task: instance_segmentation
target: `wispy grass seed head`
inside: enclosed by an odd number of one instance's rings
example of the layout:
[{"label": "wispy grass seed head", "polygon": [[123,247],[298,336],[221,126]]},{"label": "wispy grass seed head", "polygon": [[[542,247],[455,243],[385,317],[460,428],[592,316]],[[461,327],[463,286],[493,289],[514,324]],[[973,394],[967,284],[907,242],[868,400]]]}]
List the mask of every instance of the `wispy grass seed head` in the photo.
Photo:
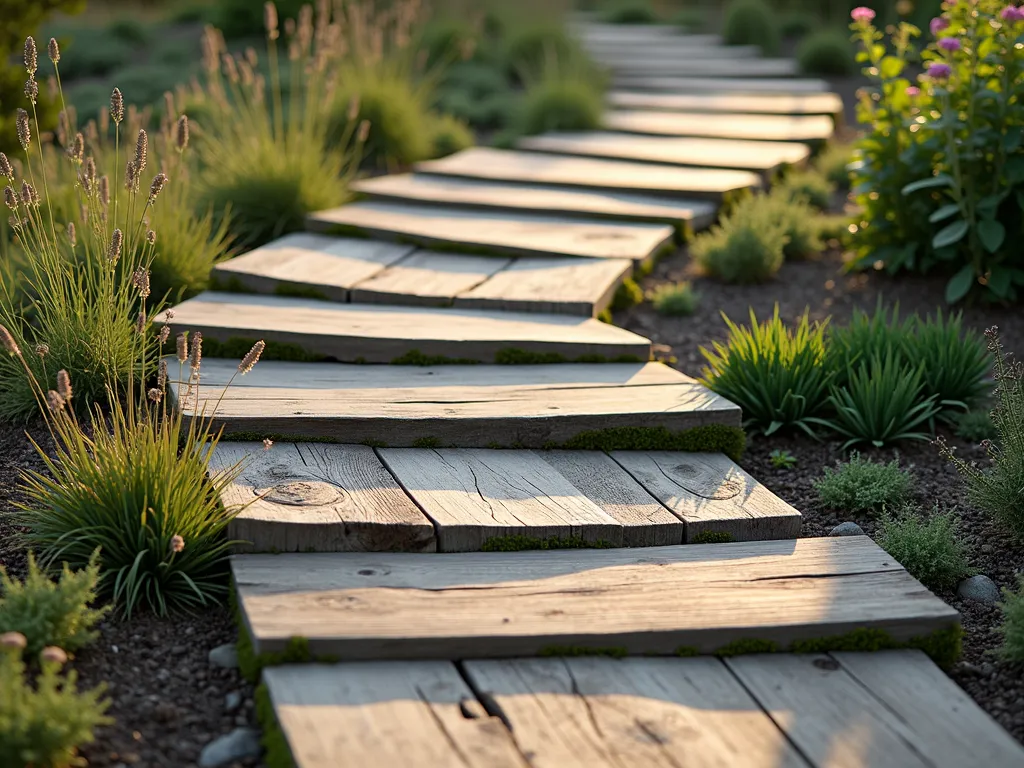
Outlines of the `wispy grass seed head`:
[{"label": "wispy grass seed head", "polygon": [[33,36],[28,36],[25,41],[24,50],[24,61],[26,69],[29,74],[34,74],[37,70],[37,48]]},{"label": "wispy grass seed head", "polygon": [[112,234],[107,256],[110,263],[115,265],[120,259],[123,241],[123,234],[120,228],[115,228]]},{"label": "wispy grass seed head", "polygon": [[39,90],[37,81],[35,79],[34,75],[29,75],[24,86],[24,93],[26,97],[32,105],[36,105],[38,98]]},{"label": "wispy grass seed head", "polygon": [[72,386],[68,372],[62,369],[57,373],[57,392],[65,402],[71,401],[73,394]]},{"label": "wispy grass seed head", "polygon": [[119,125],[124,120],[124,101],[123,96],[119,88],[115,87],[112,92],[110,103],[110,116],[114,123]]},{"label": "wispy grass seed head", "polygon": [[20,349],[13,336],[10,332],[4,325],[0,325],[0,343],[9,354],[16,357],[21,355]]},{"label": "wispy grass seed head", "polygon": [[18,108],[16,114],[16,131],[17,137],[23,149],[27,151],[31,140],[31,133],[29,117],[28,113],[23,108]]},{"label": "wispy grass seed head", "polygon": [[175,144],[179,154],[187,147],[189,139],[189,121],[187,115],[184,114],[179,117],[176,125],[175,138]]},{"label": "wispy grass seed head", "polygon": [[138,133],[135,151],[135,167],[137,172],[141,174],[148,162],[148,135],[144,129],[140,129]]},{"label": "wispy grass seed head", "polygon": [[14,180],[14,169],[9,159],[5,153],[0,152],[0,176],[4,176],[10,180]]},{"label": "wispy grass seed head", "polygon": [[56,39],[51,37],[48,44],[48,53],[49,57],[54,64],[58,64],[60,60],[60,51],[58,43]]},{"label": "wispy grass seed head", "polygon": [[261,340],[257,342],[243,358],[238,367],[238,370],[241,375],[245,375],[250,372],[259,360],[261,355],[265,348],[265,342]]}]

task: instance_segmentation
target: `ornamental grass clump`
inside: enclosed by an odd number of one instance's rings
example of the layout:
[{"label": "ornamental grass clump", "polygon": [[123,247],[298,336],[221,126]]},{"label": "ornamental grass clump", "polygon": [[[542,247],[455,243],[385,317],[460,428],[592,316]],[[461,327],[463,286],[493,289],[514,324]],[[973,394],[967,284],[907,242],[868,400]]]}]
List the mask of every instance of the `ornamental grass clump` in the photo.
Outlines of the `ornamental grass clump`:
[{"label": "ornamental grass clump", "polygon": [[1004,352],[995,326],[985,333],[994,364],[995,406],[990,414],[997,438],[981,442],[989,458],[989,466],[979,466],[973,462],[969,463],[956,456],[953,448],[940,438],[936,441],[940,451],[966,480],[969,499],[976,507],[999,521],[1019,537],[1024,538],[1024,362],[1011,360]]},{"label": "ornamental grass clump", "polygon": [[867,458],[862,458],[858,452],[851,452],[848,462],[837,462],[836,468],[824,468],[822,476],[813,483],[820,503],[827,508],[853,513],[869,513],[881,511],[886,505],[893,506],[909,500],[913,485],[913,478],[908,472],[900,467],[897,459],[887,463],[877,463]]},{"label": "ornamental grass clump", "polygon": [[1003,590],[1004,599],[1000,606],[1003,616],[1003,621],[997,631],[1004,637],[999,651],[1001,656],[1010,661],[1020,663],[1024,662],[1024,577],[1020,577],[1018,584],[1018,590],[1014,592],[1007,589]]},{"label": "ornamental grass clump", "polygon": [[816,168],[811,168],[804,170],[796,170],[788,172],[778,187],[779,191],[793,198],[804,200],[816,209],[823,210],[830,207],[836,186],[822,171]]},{"label": "ornamental grass clump", "polygon": [[591,76],[571,66],[567,68],[552,62],[544,67],[539,76],[526,76],[526,90],[521,102],[518,128],[525,136],[554,131],[590,131],[599,129],[604,108],[603,93]]},{"label": "ornamental grass clump", "polygon": [[694,290],[691,282],[686,281],[675,283],[667,283],[659,285],[649,291],[646,295],[658,313],[667,316],[689,316],[695,312],[700,302],[700,294]]},{"label": "ornamental grass clump", "polygon": [[781,320],[777,304],[771,319],[760,324],[750,309],[750,326],[738,326],[723,314],[729,333],[727,343],[714,342],[712,351],[702,347],[700,351],[708,363],[703,372],[702,382],[714,391],[740,406],[745,418],[744,427],[770,435],[784,428],[797,428],[809,435],[815,435],[816,419],[827,404],[831,379],[834,375],[827,365],[825,338],[828,322],[811,322],[806,311],[793,330]]},{"label": "ornamental grass clump", "polygon": [[785,248],[788,243],[787,222],[780,219],[770,205],[763,204],[761,195],[743,199],[711,229],[698,235],[691,244],[690,251],[697,266],[706,274],[728,283],[747,284],[765,282],[775,277],[784,262]]},{"label": "ornamental grass clump", "polygon": [[882,514],[877,543],[913,576],[928,588],[936,590],[951,590],[971,572],[968,560],[968,549],[958,532],[959,521],[952,511],[941,512],[937,505],[927,517],[908,504],[894,513],[886,512]]}]

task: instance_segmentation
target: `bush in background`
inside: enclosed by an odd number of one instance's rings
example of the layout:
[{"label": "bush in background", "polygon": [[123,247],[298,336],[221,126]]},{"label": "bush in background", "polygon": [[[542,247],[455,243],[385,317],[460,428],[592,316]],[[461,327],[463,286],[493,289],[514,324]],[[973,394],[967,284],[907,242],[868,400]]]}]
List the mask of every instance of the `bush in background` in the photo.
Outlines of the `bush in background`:
[{"label": "bush in background", "polygon": [[433,120],[431,131],[431,157],[441,157],[449,155],[472,146],[475,142],[473,132],[466,123],[450,115],[438,115]]},{"label": "bush in background", "polygon": [[762,196],[751,196],[743,199],[711,229],[696,236],[690,247],[691,254],[698,267],[706,274],[728,283],[762,283],[774,277],[784,263],[784,249],[788,242],[786,222],[780,221],[768,205],[764,205]]},{"label": "bush in background", "polygon": [[780,192],[792,198],[802,199],[819,210],[827,209],[831,207],[833,193],[836,185],[821,171],[816,168],[812,168],[804,170],[795,170],[786,174],[778,188]]},{"label": "bush in background", "polygon": [[659,21],[658,16],[648,3],[643,0],[617,0],[605,8],[600,15],[601,20],[607,23],[618,24],[654,24]]},{"label": "bush in background", "polygon": [[725,45],[755,45],[760,46],[765,55],[772,56],[778,53],[781,42],[775,12],[764,0],[731,0],[726,9],[722,32]]},{"label": "bush in background", "polygon": [[779,25],[780,33],[784,38],[791,39],[796,39],[803,38],[814,30],[818,26],[819,22],[814,15],[808,12],[794,11],[782,15]]},{"label": "bush in background", "polygon": [[1005,659],[1015,662],[1024,662],[1024,577],[1019,577],[1018,591],[1003,590],[1004,600],[1000,607],[1003,614],[1003,621],[998,630],[1003,638],[1000,654]]},{"label": "bush in background", "polygon": [[526,136],[551,131],[584,131],[595,130],[600,127],[603,110],[603,94],[589,79],[577,73],[561,73],[547,70],[541,79],[529,82],[521,105],[519,128]]},{"label": "bush in background", "polygon": [[647,296],[658,313],[667,316],[689,316],[695,312],[699,304],[700,296],[688,280],[676,283],[667,283],[659,285],[648,292]]},{"label": "bush in background", "polygon": [[814,167],[830,182],[840,189],[850,189],[850,171],[847,167],[855,162],[853,146],[845,143],[833,141],[826,146],[814,161]]},{"label": "bush in background", "polygon": [[897,459],[887,463],[877,463],[862,457],[854,451],[847,462],[837,462],[836,468],[824,468],[822,476],[813,483],[820,503],[825,507],[853,513],[870,513],[880,511],[887,505],[897,505],[909,499],[913,485],[912,476],[900,467]]},{"label": "bush in background", "polygon": [[827,28],[814,31],[802,40],[795,55],[800,69],[804,74],[830,77],[846,77],[855,73],[856,67],[854,52],[847,35],[838,29]]},{"label": "bush in background", "polygon": [[882,515],[877,541],[880,546],[926,587],[935,590],[949,590],[955,588],[960,581],[970,575],[967,547],[958,534],[958,521],[952,511],[941,512],[937,506],[927,518],[909,505],[894,514],[886,513]]},{"label": "bush in background", "polygon": [[369,129],[363,149],[364,162],[369,166],[380,169],[398,169],[428,158],[431,154],[433,137],[427,126],[430,120],[426,93],[418,92],[413,82],[404,75],[392,75],[366,70],[357,73],[353,70],[340,89],[333,105],[328,132],[328,143],[334,144],[340,143],[353,136],[362,122],[366,120]]}]

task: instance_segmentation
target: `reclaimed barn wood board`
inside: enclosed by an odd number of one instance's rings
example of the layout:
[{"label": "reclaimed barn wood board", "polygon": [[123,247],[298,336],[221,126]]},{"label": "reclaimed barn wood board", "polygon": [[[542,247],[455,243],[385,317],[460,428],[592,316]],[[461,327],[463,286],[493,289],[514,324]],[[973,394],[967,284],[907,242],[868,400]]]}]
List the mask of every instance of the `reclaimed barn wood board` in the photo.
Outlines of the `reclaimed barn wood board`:
[{"label": "reclaimed barn wood board", "polygon": [[[203,359],[201,386],[179,406],[187,418],[204,413],[228,436],[281,436],[352,443],[386,443],[391,447],[415,447],[425,441],[444,446],[540,448],[569,441],[584,432],[620,427],[657,427],[673,431],[711,424],[740,426],[740,409],[690,378],[660,363],[636,364],[619,363],[504,366],[377,366],[261,361],[249,375],[237,378],[226,393],[223,388],[237,368],[232,360]],[[172,398],[178,385],[171,383]]]},{"label": "reclaimed barn wood board", "polygon": [[727,534],[735,541],[794,538],[799,535],[802,517],[798,511],[783,501],[722,453],[684,453],[664,451],[617,451],[611,456],[653,496],[679,517],[685,523],[685,542],[692,542],[703,534]]},{"label": "reclaimed barn wood board", "polygon": [[674,195],[719,201],[728,193],[760,185],[759,177],[749,172],[733,170],[661,167],[643,163],[544,154],[479,147],[474,147],[441,159],[418,164],[417,169],[425,173],[466,178],[479,178],[497,181],[553,184],[574,187],[627,190],[652,194]]},{"label": "reclaimed barn wood board", "polygon": [[513,262],[510,258],[443,253],[420,249],[371,277],[355,285],[350,292],[350,300],[354,303],[376,303],[433,306],[450,306],[458,295],[476,287]]},{"label": "reclaimed barn wood board", "polygon": [[718,658],[661,659],[615,659],[578,657],[464,662],[464,671],[474,690],[485,692],[506,719],[520,749],[531,756],[531,765],[535,768],[811,768]]},{"label": "reclaimed barn wood board", "polygon": [[686,78],[734,78],[754,81],[761,79],[795,77],[800,73],[796,60],[777,58],[763,58],[754,60],[721,58],[698,58],[662,60],[645,57],[620,62],[615,73],[634,73],[645,76],[660,76]]},{"label": "reclaimed barn wood board", "polygon": [[520,184],[440,177],[414,173],[380,176],[352,183],[353,190],[373,198],[473,208],[510,209],[541,213],[678,224],[684,222],[694,231],[704,229],[712,223],[718,209],[712,202],[618,192],[610,190],[567,189],[540,185]]},{"label": "reclaimed barn wood board", "polygon": [[831,117],[823,115],[795,115],[718,114],[630,110],[614,110],[606,113],[603,119],[604,126],[612,130],[630,133],[664,136],[710,137],[724,139],[794,142],[818,142],[827,140],[833,135],[835,127]]},{"label": "reclaimed barn wood board", "polygon": [[542,451],[538,455],[622,526],[622,546],[631,547],[676,545],[683,542],[683,524],[641,486],[619,465],[606,454],[598,451],[555,451]]},{"label": "reclaimed barn wood board", "polygon": [[528,768],[529,764],[516,747],[513,736],[499,718],[487,716],[453,663],[419,661],[394,663],[308,664],[268,667],[262,673],[277,720],[297,768],[363,768],[397,766],[404,768]]},{"label": "reclaimed barn wood board", "polygon": [[330,237],[311,233],[295,233],[283,237],[246,254],[218,264],[213,268],[213,280],[228,287],[237,286],[256,293],[283,293],[296,290],[314,291],[324,298],[341,302],[348,301],[348,291],[353,285],[374,275],[412,252],[413,246],[359,239]]},{"label": "reclaimed barn wood board", "polygon": [[609,359],[628,357],[647,359],[650,354],[650,342],[632,333],[591,318],[473,310],[342,304],[302,298],[206,292],[175,307],[170,323],[173,332],[201,332],[205,338],[226,342],[234,337],[295,345],[307,353],[345,362],[387,363],[415,351],[424,355],[491,363],[500,351],[514,349],[532,353],[559,355],[570,360],[597,355]]},{"label": "reclaimed barn wood board", "polygon": [[915,734],[914,746],[932,765],[953,768],[972,765],[1000,768],[1024,767],[1024,749],[956,684],[922,652],[917,649],[868,653],[834,652],[830,654],[846,672],[865,688]]},{"label": "reclaimed barn wood board", "polygon": [[658,164],[738,169],[768,174],[785,165],[799,165],[805,162],[811,153],[809,147],[802,143],[660,136],[645,136],[623,133],[594,131],[583,133],[553,133],[521,138],[516,145],[523,149],[548,153],[575,155]]},{"label": "reclaimed barn wood board", "polygon": [[[957,762],[940,755],[934,760],[911,724],[881,701],[870,687],[863,685],[846,671],[840,662],[829,656],[817,654],[769,654],[729,658],[725,662],[744,686],[785,733],[791,743],[815,765],[830,768],[938,768],[961,768],[966,765],[991,765],[980,761]],[[915,698],[923,716],[934,706],[941,711],[941,703]],[[894,666],[891,684],[900,685],[911,676]],[[1020,765],[1019,760],[1004,766]]]},{"label": "reclaimed barn wood board", "polygon": [[533,257],[522,257],[481,284],[457,297],[454,303],[456,307],[524,312],[542,312],[590,317],[595,316],[610,305],[619,284],[633,272],[633,262],[628,260]]},{"label": "reclaimed barn wood board", "polygon": [[690,61],[747,60],[750,65],[756,67],[760,60],[761,50],[759,46],[751,45],[744,46],[678,45],[673,42],[652,41],[645,44],[624,45],[613,43],[590,43],[585,46],[592,58],[605,68],[615,71],[660,71],[678,63],[686,66]]},{"label": "reclaimed barn wood board", "polygon": [[755,94],[778,94],[789,95],[827,92],[831,88],[827,81],[819,79],[789,78],[757,78],[658,76],[647,74],[617,74],[613,79],[613,87],[618,90],[633,90],[678,93]]},{"label": "reclaimed barn wood board", "polygon": [[622,546],[623,527],[534,452],[479,449],[378,449],[378,455],[401,485],[436,525],[439,550],[443,552],[479,551],[492,539],[520,536],[532,539],[575,539],[588,543]]},{"label": "reclaimed barn wood board", "polygon": [[573,22],[568,26],[585,44],[598,43],[609,43],[633,46],[649,43],[669,43],[682,46],[687,45],[702,47],[723,45],[723,39],[720,35],[708,34],[684,34],[678,27],[658,24],[632,24],[626,25],[589,21]]},{"label": "reclaimed barn wood board", "polygon": [[232,560],[239,601],[258,653],[282,651],[292,636],[306,637],[312,654],[334,654],[349,660],[499,658],[537,655],[556,647],[618,648],[631,655],[676,653],[681,647],[708,654],[737,641],[754,638],[788,647],[792,642],[841,635],[862,628],[883,630],[897,642],[957,627],[960,615],[927,590],[866,536],[630,549],[584,549],[444,554],[365,553],[237,556]]},{"label": "reclaimed barn wood board", "polygon": [[613,91],[607,95],[607,101],[613,108],[695,112],[802,115],[832,115],[841,114],[843,110],[842,100],[837,94],[828,92],[797,94],[777,94],[773,95],[722,93],[655,93],[635,91]]},{"label": "reclaimed barn wood board", "polygon": [[409,240],[438,249],[518,255],[577,256],[600,258],[628,258],[637,262],[647,261],[673,240],[675,230],[670,226],[652,223],[600,221],[581,217],[546,216],[499,210],[455,210],[426,205],[379,201],[364,201],[313,214],[306,220],[309,229],[331,233],[358,231],[363,234],[388,239]]},{"label": "reclaimed barn wood board", "polygon": [[260,552],[355,551],[437,551],[433,525],[413,503],[368,446],[313,443],[278,443],[266,450],[263,443],[240,443],[220,442],[211,455],[210,468],[213,474],[229,471],[242,461],[244,470],[220,495],[226,508],[248,504],[229,524],[228,539],[246,542],[239,550]]}]

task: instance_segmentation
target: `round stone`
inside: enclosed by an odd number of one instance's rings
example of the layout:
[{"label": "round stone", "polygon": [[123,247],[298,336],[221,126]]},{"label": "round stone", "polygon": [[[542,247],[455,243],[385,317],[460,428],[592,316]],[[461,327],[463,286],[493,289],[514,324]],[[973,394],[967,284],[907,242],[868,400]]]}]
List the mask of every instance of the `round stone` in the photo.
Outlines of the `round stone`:
[{"label": "round stone", "polygon": [[832,529],[828,535],[833,537],[838,536],[854,536],[865,535],[865,533],[859,525],[853,522],[844,522]]}]

